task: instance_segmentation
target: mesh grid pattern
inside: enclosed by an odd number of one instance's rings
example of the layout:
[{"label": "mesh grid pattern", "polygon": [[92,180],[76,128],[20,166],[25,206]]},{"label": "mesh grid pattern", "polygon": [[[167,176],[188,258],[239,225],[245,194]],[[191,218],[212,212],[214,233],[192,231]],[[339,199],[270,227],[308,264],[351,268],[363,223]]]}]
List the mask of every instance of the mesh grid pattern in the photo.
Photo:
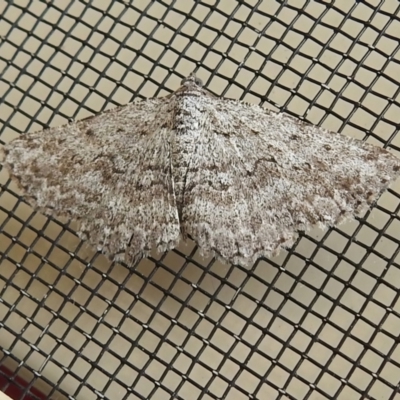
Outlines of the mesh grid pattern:
[{"label": "mesh grid pattern", "polygon": [[[35,213],[18,195],[5,170],[0,170],[0,222],[0,390],[8,393],[16,384],[22,396],[64,399],[226,399],[372,399],[399,400],[400,368],[400,218],[400,184],[396,184],[382,196],[377,205],[362,218],[325,231],[316,230],[300,236],[297,244],[274,259],[260,259],[250,270],[200,257],[195,243],[183,244],[176,250],[144,260],[134,269],[111,263],[78,240],[71,224]],[[141,97],[162,96],[178,88],[180,80],[195,68],[210,92],[277,108],[318,125],[387,147],[400,156],[399,114],[400,4],[397,0],[377,1],[226,1],[133,1],[27,0],[0,2],[0,146],[23,132],[65,123]]]}]

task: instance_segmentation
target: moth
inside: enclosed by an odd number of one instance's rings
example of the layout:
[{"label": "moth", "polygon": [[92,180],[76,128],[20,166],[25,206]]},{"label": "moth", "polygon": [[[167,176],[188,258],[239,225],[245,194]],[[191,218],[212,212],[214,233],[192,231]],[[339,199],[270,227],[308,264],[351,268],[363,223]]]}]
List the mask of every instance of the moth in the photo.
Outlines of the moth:
[{"label": "moth", "polygon": [[114,260],[123,261],[132,265],[155,249],[161,252],[172,249],[182,240],[192,237],[205,254],[213,254],[233,264],[250,265],[261,256],[270,257],[294,243],[298,232],[317,226],[332,226],[365,211],[400,174],[400,160],[385,149],[311,125],[285,114],[267,110],[255,104],[217,97],[204,88],[200,79],[191,73],[175,92],[165,97],[139,100],[86,119],[42,131],[22,135],[3,148],[3,163],[29,203],[44,214],[71,218],[78,223],[78,235]]}]

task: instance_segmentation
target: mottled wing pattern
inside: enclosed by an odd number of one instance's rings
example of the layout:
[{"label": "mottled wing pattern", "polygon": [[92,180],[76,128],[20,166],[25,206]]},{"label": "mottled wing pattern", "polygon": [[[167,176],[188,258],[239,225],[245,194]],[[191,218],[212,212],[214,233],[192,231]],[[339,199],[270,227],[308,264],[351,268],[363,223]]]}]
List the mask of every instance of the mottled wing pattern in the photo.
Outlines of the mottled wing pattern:
[{"label": "mottled wing pattern", "polygon": [[79,235],[108,254],[111,258],[122,259],[130,263],[148,254],[153,246],[162,251],[174,247],[178,241],[180,232],[170,165],[170,149],[173,102],[166,102],[160,99],[153,99],[146,101],[139,101],[69,125],[21,136],[3,149],[6,156],[5,165],[18,183],[29,202],[43,212],[72,218],[79,221]]},{"label": "mottled wing pattern", "polygon": [[271,112],[254,105],[215,97],[201,87],[200,81],[192,74],[175,93],[165,98],[137,102],[70,125],[22,136],[5,147],[6,166],[32,205],[48,214],[65,215],[80,222],[78,233],[112,257],[132,263],[149,253],[152,248],[162,251],[175,247],[181,237],[191,236],[205,253],[211,252],[235,264],[250,265],[261,256],[270,256],[293,243],[299,230],[306,230],[316,225],[333,225],[369,207],[394,178],[400,175],[400,160],[385,150],[302,122],[287,115]]},{"label": "mottled wing pattern", "polygon": [[236,101],[204,97],[201,105],[204,123],[199,125],[198,142],[186,175],[182,222],[183,231],[190,235],[204,251],[216,253],[232,263],[251,265],[258,257],[276,255],[280,248],[292,245],[298,230],[306,230],[315,225],[325,226],[336,224],[350,215],[359,213],[376,201],[379,195],[400,172],[400,160],[385,150],[302,122],[285,114],[280,114],[265,110],[260,107]]}]

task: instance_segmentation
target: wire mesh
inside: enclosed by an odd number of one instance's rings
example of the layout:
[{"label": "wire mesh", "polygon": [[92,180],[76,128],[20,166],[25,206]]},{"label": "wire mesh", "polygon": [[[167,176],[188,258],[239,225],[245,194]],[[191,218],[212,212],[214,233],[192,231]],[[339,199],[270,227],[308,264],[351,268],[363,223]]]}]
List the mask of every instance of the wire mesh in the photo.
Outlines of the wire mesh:
[{"label": "wire mesh", "polygon": [[[272,259],[261,259],[250,269],[200,257],[195,243],[182,243],[178,249],[142,261],[135,269],[112,263],[79,241],[71,223],[37,214],[21,198],[4,170],[0,173],[0,390],[17,398],[88,399],[296,399],[399,399],[400,367],[400,261],[400,185],[396,184],[382,196],[377,205],[363,217],[326,231],[317,230],[301,235],[296,245]],[[219,95],[242,99],[291,113],[312,123],[387,147],[399,156],[399,63],[400,2],[396,1],[297,1],[216,1],[23,0],[0,2],[0,145],[22,133],[65,123],[69,118],[79,119],[139,97],[162,96],[178,88],[180,80],[195,69],[208,89]]]}]

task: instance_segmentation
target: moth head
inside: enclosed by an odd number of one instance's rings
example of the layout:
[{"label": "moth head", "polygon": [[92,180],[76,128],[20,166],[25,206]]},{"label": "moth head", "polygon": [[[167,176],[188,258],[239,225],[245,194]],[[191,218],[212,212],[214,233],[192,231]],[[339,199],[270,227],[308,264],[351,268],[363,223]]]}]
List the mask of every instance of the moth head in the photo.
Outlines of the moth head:
[{"label": "moth head", "polygon": [[182,78],[181,85],[186,85],[184,84],[190,83],[194,84],[197,86],[202,87],[203,85],[203,81],[199,78],[196,76],[194,72],[192,72],[189,76],[183,79]]}]

